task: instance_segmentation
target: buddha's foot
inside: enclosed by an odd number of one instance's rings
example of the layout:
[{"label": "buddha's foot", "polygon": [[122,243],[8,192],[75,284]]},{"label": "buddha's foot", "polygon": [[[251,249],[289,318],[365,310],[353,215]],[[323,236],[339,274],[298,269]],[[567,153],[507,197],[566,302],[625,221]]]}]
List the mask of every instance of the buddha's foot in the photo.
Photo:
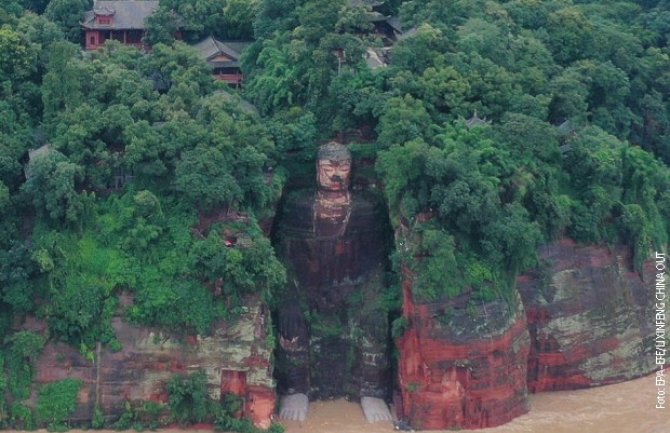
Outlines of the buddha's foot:
[{"label": "buddha's foot", "polygon": [[382,399],[373,397],[361,397],[361,405],[365,416],[368,422],[371,423],[383,421],[392,421],[392,417],[387,405]]},{"label": "buddha's foot", "polygon": [[297,393],[295,394],[281,396],[280,401],[280,405],[279,418],[284,420],[295,421],[304,421],[308,411],[309,402],[306,394]]}]

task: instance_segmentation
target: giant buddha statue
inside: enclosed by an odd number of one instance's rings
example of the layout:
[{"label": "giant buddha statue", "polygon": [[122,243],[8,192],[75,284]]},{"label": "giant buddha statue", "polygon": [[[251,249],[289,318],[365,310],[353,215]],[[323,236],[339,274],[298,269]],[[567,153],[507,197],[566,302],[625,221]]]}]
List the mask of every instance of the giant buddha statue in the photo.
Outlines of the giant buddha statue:
[{"label": "giant buddha statue", "polygon": [[296,191],[286,198],[281,214],[278,233],[278,252],[288,270],[290,282],[277,313],[279,340],[276,373],[280,397],[280,418],[303,421],[308,414],[309,400],[344,397],[361,401],[365,415],[369,421],[391,420],[384,398],[388,397],[390,381],[388,316],[382,301],[389,242],[387,217],[382,203],[374,194],[364,191],[350,191],[352,157],[346,146],[332,142],[319,147],[316,171],[317,189]]}]

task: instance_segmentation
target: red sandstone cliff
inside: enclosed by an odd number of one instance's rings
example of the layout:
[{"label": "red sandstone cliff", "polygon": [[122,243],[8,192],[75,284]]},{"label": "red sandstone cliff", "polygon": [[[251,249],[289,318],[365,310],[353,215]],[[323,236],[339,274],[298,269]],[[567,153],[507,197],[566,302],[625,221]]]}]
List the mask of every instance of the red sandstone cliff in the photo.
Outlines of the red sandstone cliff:
[{"label": "red sandstone cliff", "polygon": [[563,240],[540,248],[539,257],[545,264],[544,269],[518,277],[518,287],[525,307],[532,344],[528,364],[528,386],[532,392],[572,389],[614,383],[639,377],[652,371],[654,358],[651,353],[654,335],[653,322],[653,263],[647,262],[642,275],[631,270],[630,254],[623,249],[612,250],[598,246],[580,246],[569,240]]},{"label": "red sandstone cliff", "polygon": [[251,302],[246,313],[233,323],[219,323],[215,328],[213,335],[208,337],[194,336],[180,337],[149,328],[132,326],[118,318],[112,323],[123,349],[115,353],[107,349],[99,349],[93,361],[85,359],[78,350],[62,343],[48,343],[37,363],[37,384],[42,384],[66,378],[79,378],[83,383],[79,398],[79,406],[71,421],[88,422],[92,419],[96,403],[108,419],[115,420],[124,410],[125,403],[143,400],[165,403],[168,398],[165,385],[173,375],[197,371],[201,369],[205,371],[210,395],[217,400],[225,393],[235,393],[244,399],[244,415],[261,428],[269,427],[275,407],[276,398],[272,376],[271,353],[266,344],[267,333],[269,329],[269,314],[259,302]]},{"label": "red sandstone cliff", "polygon": [[654,369],[653,344],[654,335],[653,320],[653,262],[646,263],[641,274],[632,270],[630,254],[623,248],[613,250],[599,246],[580,246],[568,239],[542,247],[539,252],[543,269],[520,276],[516,282],[521,301],[513,309],[501,302],[467,307],[467,296],[434,304],[418,303],[413,295],[413,277],[407,269],[403,276],[403,315],[408,324],[408,331],[397,341],[400,353],[399,372],[402,397],[402,415],[417,429],[483,428],[504,423],[526,411],[526,389],[534,392],[571,389],[621,382],[650,373]]},{"label": "red sandstone cliff", "polygon": [[467,297],[434,304],[417,304],[412,294],[412,276],[406,270],[403,282],[403,315],[410,327],[397,341],[400,354],[399,373],[403,404],[403,415],[415,428],[433,429],[483,428],[503,424],[527,411],[526,364],[529,348],[529,338],[522,306],[518,298],[510,304],[503,301],[486,303],[466,312]]},{"label": "red sandstone cliff", "polygon": [[[542,269],[519,277],[517,283],[522,302],[496,302],[467,307],[467,296],[439,303],[417,303],[412,293],[413,278],[408,270],[403,275],[403,315],[410,326],[397,342],[400,354],[398,370],[403,400],[402,415],[418,429],[481,428],[502,424],[527,411],[527,389],[535,392],[577,388],[619,382],[646,374],[653,370],[653,329],[652,325],[653,291],[652,264],[648,262],[642,275],[631,270],[629,256],[625,251],[593,246],[579,246],[567,239],[542,247],[538,253],[545,264]],[[179,338],[150,329],[134,327],[117,319],[113,324],[124,349],[119,352],[98,351],[95,362],[88,361],[76,350],[61,344],[48,344],[39,360],[37,382],[44,383],[68,377],[80,378],[84,383],[75,420],[90,421],[96,402],[110,418],[123,412],[125,401],[139,400],[166,401],[165,383],[173,374],[202,369],[206,371],[212,396],[216,398],[227,392],[244,396],[244,413],[260,426],[269,426],[276,399],[271,372],[271,354],[265,345],[269,316],[257,303],[234,325],[219,324],[213,336]]]}]

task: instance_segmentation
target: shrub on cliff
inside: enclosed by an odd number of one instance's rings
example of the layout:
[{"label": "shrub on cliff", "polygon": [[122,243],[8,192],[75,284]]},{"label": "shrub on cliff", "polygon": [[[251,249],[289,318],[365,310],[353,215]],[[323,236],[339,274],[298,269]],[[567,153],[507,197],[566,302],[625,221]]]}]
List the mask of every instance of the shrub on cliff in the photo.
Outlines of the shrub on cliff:
[{"label": "shrub on cliff", "polygon": [[[35,429],[35,421],[32,409],[23,404],[29,398],[35,371],[34,366],[36,359],[42,351],[45,341],[43,336],[27,331],[21,331],[12,335],[5,341],[5,345],[0,349],[0,427],[26,429]],[[12,401],[11,407],[7,404]]]},{"label": "shrub on cliff", "polygon": [[221,409],[219,404],[213,401],[209,395],[207,389],[207,385],[205,372],[201,370],[190,375],[181,375],[175,376],[167,383],[167,389],[169,396],[169,405],[173,419],[181,425],[187,425],[214,420]]},{"label": "shrub on cliff", "polygon": [[21,331],[12,335],[8,340],[6,345],[1,352],[4,354],[5,365],[6,389],[15,401],[21,401],[29,398],[31,386],[34,374],[34,363],[44,347],[45,339],[43,336],[27,331]]},{"label": "shrub on cliff", "polygon": [[43,386],[40,391],[37,402],[37,413],[39,422],[45,422],[49,431],[66,431],[69,427],[68,420],[77,407],[77,402],[78,395],[81,385],[81,381],[73,379],[67,379],[50,383]]}]

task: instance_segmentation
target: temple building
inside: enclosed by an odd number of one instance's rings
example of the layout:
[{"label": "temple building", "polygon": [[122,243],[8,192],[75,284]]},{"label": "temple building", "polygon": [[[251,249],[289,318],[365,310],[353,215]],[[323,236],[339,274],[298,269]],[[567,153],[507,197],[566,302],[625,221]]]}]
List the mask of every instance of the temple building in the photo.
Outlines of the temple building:
[{"label": "temple building", "polygon": [[143,39],[145,32],[147,18],[158,9],[159,1],[95,1],[93,10],[86,12],[82,26],[85,33],[85,50],[94,50],[100,47],[108,40],[116,40],[126,44],[135,46],[141,49],[146,49]]},{"label": "temple building", "polygon": [[241,69],[240,60],[242,52],[253,42],[241,41],[220,41],[210,36],[193,46],[199,52],[202,59],[211,67],[214,78],[225,82],[234,87],[241,87],[244,80],[244,76]]}]

